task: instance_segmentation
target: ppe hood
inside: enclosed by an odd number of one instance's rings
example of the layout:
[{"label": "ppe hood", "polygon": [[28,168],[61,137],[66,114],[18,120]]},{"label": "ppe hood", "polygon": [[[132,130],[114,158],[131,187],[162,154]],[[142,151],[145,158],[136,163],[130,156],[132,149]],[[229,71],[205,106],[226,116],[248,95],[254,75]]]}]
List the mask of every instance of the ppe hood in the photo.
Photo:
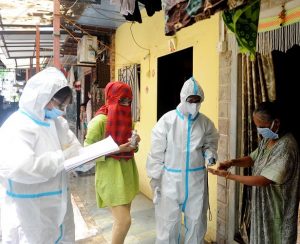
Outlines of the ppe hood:
[{"label": "ppe hood", "polygon": [[63,73],[55,67],[50,67],[43,70],[32,77],[27,81],[19,102],[19,108],[30,115],[39,120],[44,120],[45,114],[44,109],[56,92],[63,88],[67,86],[67,81]]},{"label": "ppe hood", "polygon": [[185,81],[185,82],[182,88],[180,93],[180,97],[181,103],[185,102],[188,96],[193,95],[199,95],[201,98],[200,102],[201,104],[204,100],[204,93],[202,89],[195,79],[192,77]]}]

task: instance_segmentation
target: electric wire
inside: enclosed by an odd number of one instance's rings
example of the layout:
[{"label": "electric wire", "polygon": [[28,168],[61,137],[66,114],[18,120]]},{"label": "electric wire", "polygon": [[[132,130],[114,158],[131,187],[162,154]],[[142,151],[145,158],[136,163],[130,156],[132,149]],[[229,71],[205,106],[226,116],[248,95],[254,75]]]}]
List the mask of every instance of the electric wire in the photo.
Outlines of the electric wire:
[{"label": "electric wire", "polygon": [[[99,44],[105,47],[105,48],[109,50],[113,53],[114,53],[130,63],[135,63],[131,61],[122,55],[118,53],[110,47],[101,41],[99,40],[96,41],[99,43],[101,43]],[[82,31],[84,33],[88,35],[88,36],[92,36],[92,35],[79,26],[75,24],[75,22],[69,19],[65,16],[61,16],[75,27]]]},{"label": "electric wire", "polygon": [[150,55],[150,49],[148,49],[144,47],[143,47],[137,43],[133,34],[132,29],[133,23],[131,23],[130,28],[130,30],[133,40],[137,46],[141,48],[142,49],[147,50],[149,53]]},{"label": "electric wire", "polygon": [[71,9],[72,9],[78,1],[79,0],[77,0],[69,7],[66,8]]}]

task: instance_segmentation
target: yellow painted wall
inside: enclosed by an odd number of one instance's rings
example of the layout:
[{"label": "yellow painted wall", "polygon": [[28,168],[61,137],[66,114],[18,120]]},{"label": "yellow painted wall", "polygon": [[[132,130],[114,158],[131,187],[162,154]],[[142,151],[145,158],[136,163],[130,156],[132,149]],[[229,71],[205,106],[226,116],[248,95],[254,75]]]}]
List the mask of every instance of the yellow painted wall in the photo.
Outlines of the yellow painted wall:
[{"label": "yellow painted wall", "polygon": [[[147,156],[150,146],[150,138],[151,130],[156,122],[156,117],[157,75],[157,58],[169,54],[168,40],[172,38],[164,35],[164,16],[162,11],[149,18],[142,10],[143,23],[126,23],[119,27],[116,33],[116,51],[115,60],[117,77],[117,70],[123,66],[136,63],[141,64],[141,120],[135,125],[142,140],[139,151],[136,155],[136,159],[139,170],[140,178],[140,190],[151,199],[152,194],[145,168]],[[215,14],[212,18],[198,22],[191,26],[181,30],[176,34],[177,46],[177,50],[181,50],[189,47],[193,47],[193,64],[194,76],[204,90],[205,98],[200,111],[212,119],[217,127],[218,117],[218,97],[219,75],[219,56],[216,48],[219,34],[219,16]],[[216,234],[217,185],[216,178],[210,175],[209,180],[210,203],[213,220],[208,222],[208,231],[206,237],[207,241],[215,240]],[[134,39],[139,45],[135,44]]]}]

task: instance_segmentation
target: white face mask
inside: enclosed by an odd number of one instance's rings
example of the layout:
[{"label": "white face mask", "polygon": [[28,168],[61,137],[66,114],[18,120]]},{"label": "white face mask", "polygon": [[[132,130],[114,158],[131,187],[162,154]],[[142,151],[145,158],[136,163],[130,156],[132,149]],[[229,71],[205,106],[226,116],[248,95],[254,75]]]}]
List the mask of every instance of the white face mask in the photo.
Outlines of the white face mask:
[{"label": "white face mask", "polygon": [[199,111],[201,104],[199,103],[190,103],[186,102],[186,111],[193,116],[197,114]]}]

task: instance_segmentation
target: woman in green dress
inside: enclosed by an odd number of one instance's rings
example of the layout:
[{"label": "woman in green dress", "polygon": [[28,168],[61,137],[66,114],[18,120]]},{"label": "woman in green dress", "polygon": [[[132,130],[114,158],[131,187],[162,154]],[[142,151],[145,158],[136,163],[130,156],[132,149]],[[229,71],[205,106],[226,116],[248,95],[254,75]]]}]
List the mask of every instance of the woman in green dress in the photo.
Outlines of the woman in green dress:
[{"label": "woman in green dress", "polygon": [[[95,182],[97,203],[99,208],[110,207],[114,220],[112,231],[112,244],[123,244],[131,223],[131,217],[130,212],[131,202],[139,191],[139,186],[138,173],[134,157],[134,152],[137,147],[133,146],[132,151],[128,152],[124,152],[103,157],[97,160],[96,165]],[[90,145],[109,136],[113,138],[118,145],[124,145],[130,140],[132,133],[132,123],[131,110],[132,92],[130,86],[122,82],[117,81],[108,83],[105,89],[105,94],[106,104],[98,110],[95,117],[89,122],[85,141],[84,145]]]}]

